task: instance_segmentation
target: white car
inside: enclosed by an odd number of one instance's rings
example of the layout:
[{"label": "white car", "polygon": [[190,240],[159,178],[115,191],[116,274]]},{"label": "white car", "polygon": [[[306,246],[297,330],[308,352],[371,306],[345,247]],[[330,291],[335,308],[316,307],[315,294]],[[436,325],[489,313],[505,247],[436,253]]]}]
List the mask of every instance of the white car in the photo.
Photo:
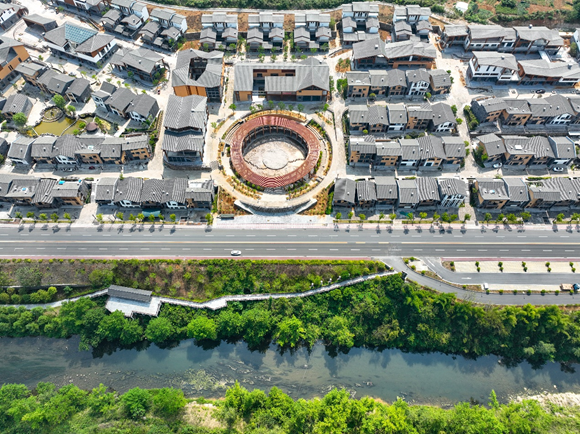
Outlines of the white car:
[{"label": "white car", "polygon": [[237,250],[232,250],[231,252],[231,256],[241,256],[241,251]]},{"label": "white car", "polygon": [[498,169],[502,167],[502,163],[496,163],[495,165],[494,163],[492,167]]},{"label": "white car", "polygon": [[560,167],[556,166],[557,167],[553,167],[552,170],[555,172],[562,172],[564,171],[564,167]]}]

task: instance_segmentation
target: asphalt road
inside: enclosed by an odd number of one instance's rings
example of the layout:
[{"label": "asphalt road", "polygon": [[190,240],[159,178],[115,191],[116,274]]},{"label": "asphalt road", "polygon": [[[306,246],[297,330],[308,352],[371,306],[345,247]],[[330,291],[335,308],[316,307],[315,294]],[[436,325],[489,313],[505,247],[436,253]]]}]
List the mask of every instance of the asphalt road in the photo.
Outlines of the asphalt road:
[{"label": "asphalt road", "polygon": [[468,229],[455,228],[442,230],[430,228],[428,224],[411,226],[407,229],[391,229],[388,225],[360,227],[356,226],[336,228],[292,229],[228,229],[197,227],[130,225],[106,225],[99,227],[70,227],[65,224],[43,224],[0,227],[0,257],[60,257],[65,258],[96,257],[230,257],[230,250],[241,250],[244,257],[326,258],[330,257],[359,258],[393,256],[496,258],[580,258],[580,227],[562,228],[556,232],[549,228],[540,229],[502,228],[497,230],[476,228]]}]

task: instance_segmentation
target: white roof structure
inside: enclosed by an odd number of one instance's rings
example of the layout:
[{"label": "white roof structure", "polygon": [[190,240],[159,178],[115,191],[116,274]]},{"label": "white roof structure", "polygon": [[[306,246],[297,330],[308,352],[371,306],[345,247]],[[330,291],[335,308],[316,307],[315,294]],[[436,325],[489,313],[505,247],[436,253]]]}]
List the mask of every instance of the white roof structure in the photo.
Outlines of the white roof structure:
[{"label": "white roof structure", "polygon": [[461,12],[464,13],[468,10],[468,6],[469,6],[467,2],[457,2],[455,5],[455,9],[456,9]]}]

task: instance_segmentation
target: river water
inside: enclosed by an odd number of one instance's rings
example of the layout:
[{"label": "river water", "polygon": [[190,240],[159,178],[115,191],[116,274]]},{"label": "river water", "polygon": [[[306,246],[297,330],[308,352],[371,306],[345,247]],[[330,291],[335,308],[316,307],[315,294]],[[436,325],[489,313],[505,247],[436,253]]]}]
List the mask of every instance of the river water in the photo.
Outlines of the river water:
[{"label": "river water", "polygon": [[258,388],[265,390],[277,386],[294,398],[310,398],[323,395],[333,387],[346,388],[354,397],[371,396],[390,402],[401,396],[409,402],[444,406],[471,399],[487,402],[490,391],[494,388],[500,400],[505,402],[514,396],[543,392],[580,392],[580,374],[561,371],[560,364],[553,363],[535,371],[526,362],[510,369],[498,363],[498,357],[490,356],[472,360],[440,354],[410,354],[395,350],[376,351],[360,348],[331,357],[322,344],[315,345],[310,353],[305,349],[282,353],[273,347],[263,352],[250,351],[244,343],[222,343],[211,349],[202,349],[189,339],[170,349],[161,349],[154,344],[139,350],[117,350],[105,355],[78,351],[78,339],[21,338],[17,339],[0,338],[0,384],[14,382],[33,386],[40,381],[50,381],[60,386],[72,382],[82,388],[92,388],[102,383],[121,392],[136,386],[148,388],[172,386],[182,388],[188,396],[222,397],[226,387],[238,380],[248,389]]}]

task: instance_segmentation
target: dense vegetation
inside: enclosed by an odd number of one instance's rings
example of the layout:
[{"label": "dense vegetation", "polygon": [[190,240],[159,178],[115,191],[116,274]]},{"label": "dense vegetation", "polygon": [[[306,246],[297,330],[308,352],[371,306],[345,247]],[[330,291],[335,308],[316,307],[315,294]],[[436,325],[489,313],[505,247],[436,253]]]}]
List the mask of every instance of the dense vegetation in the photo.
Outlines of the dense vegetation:
[{"label": "dense vegetation", "polygon": [[[368,261],[321,260],[227,260],[223,259],[205,260],[140,260],[52,259],[47,261],[16,258],[0,260],[0,304],[39,303],[74,296],[106,287],[112,283],[151,291],[155,294],[197,300],[208,300],[224,295],[275,292],[302,292],[329,282],[384,271],[386,267],[382,262]],[[42,286],[55,285],[57,292],[45,290],[33,291]]]},{"label": "dense vegetation", "polygon": [[475,357],[490,354],[501,356],[509,363],[527,360],[537,366],[549,361],[571,362],[580,359],[580,312],[566,312],[555,306],[536,307],[532,306],[482,307],[459,301],[452,294],[439,294],[416,288],[414,284],[404,283],[398,274],[305,298],[268,300],[260,302],[230,303],[227,308],[216,311],[195,310],[178,306],[164,305],[158,318],[144,317],[128,320],[119,312],[108,314],[103,306],[104,300],[85,299],[63,305],[59,311],[36,308],[30,311],[23,308],[0,307],[0,336],[16,337],[41,335],[60,338],[78,334],[81,338],[81,347],[86,349],[104,344],[132,345],[144,340],[164,344],[192,337],[202,345],[220,340],[244,340],[252,348],[263,347],[273,341],[286,348],[312,344],[322,339],[330,352],[345,351],[354,346],[368,346],[380,348],[395,348],[416,352],[435,351]]},{"label": "dense vegetation", "polygon": [[401,400],[388,405],[366,397],[359,400],[350,399],[346,390],[332,390],[323,399],[294,400],[275,387],[266,394],[260,390],[248,391],[237,384],[229,389],[224,401],[207,401],[202,398],[188,404],[181,390],[169,389],[148,390],[136,388],[120,395],[102,385],[88,392],[71,384],[57,390],[51,383],[39,383],[35,390],[28,390],[25,385],[7,384],[0,389],[0,428],[4,434],[38,433],[62,434],[67,433],[154,434],[253,433],[258,434],[307,433],[416,434],[431,433],[478,434],[571,433],[580,430],[579,409],[549,405],[544,409],[533,399],[501,406],[492,391],[488,408],[461,402],[449,410],[425,406],[412,406]]}]

